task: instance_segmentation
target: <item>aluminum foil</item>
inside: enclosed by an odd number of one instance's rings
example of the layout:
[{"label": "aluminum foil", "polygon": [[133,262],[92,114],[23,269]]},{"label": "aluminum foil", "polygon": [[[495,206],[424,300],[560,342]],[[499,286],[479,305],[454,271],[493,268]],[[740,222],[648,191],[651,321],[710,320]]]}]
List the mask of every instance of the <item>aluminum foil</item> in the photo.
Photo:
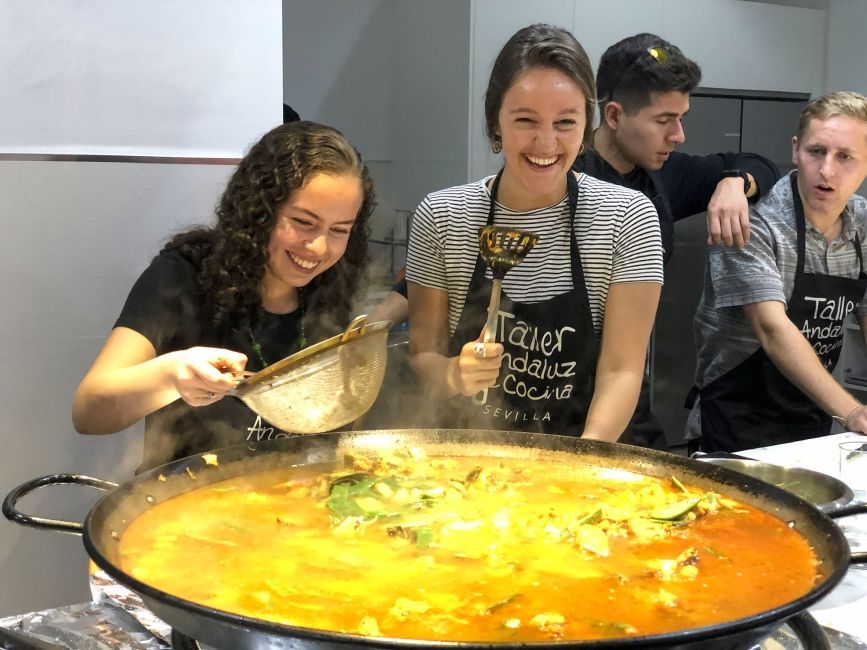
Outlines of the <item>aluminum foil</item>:
[{"label": "aluminum foil", "polygon": [[27,638],[13,646],[11,640],[5,639],[0,629],[0,647],[37,648],[52,648],[76,650],[169,650],[170,645],[150,633],[131,615],[122,609],[106,602],[89,602],[49,610],[0,619],[0,627],[16,632]]},{"label": "aluminum foil", "polygon": [[105,602],[116,607],[120,608],[136,620],[139,624],[153,635],[170,646],[171,632],[171,627],[156,616],[145,606],[138,595],[116,581],[103,571],[99,570],[90,575],[90,587],[94,602]]}]

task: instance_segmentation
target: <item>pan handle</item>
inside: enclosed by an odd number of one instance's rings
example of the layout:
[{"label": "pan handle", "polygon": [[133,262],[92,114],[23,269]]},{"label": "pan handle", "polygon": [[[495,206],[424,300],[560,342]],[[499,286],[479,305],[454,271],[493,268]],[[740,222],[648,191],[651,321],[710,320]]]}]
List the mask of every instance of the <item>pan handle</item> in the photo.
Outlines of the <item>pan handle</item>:
[{"label": "pan handle", "polygon": [[842,517],[867,513],[867,502],[854,502],[833,509],[825,512],[825,514],[834,519]]},{"label": "pan handle", "polygon": [[811,648],[811,650],[831,650],[831,646],[829,641],[822,628],[813,616],[808,611],[803,611],[788,619],[786,623],[801,642],[805,648]]},{"label": "pan handle", "polygon": [[[867,502],[856,502],[841,506],[832,510],[826,512],[825,514],[834,519],[841,517],[867,513]],[[856,552],[851,552],[850,561],[853,564],[867,564],[867,551],[860,551]]]},{"label": "pan handle", "polygon": [[7,519],[20,525],[39,528],[45,528],[75,535],[82,535],[84,527],[82,523],[38,517],[25,514],[16,509],[17,502],[23,497],[39,488],[51,485],[68,484],[76,484],[91,487],[105,491],[113,490],[119,484],[87,476],[76,474],[55,474],[37,478],[24,482],[9,492],[3,503],[2,512]]}]

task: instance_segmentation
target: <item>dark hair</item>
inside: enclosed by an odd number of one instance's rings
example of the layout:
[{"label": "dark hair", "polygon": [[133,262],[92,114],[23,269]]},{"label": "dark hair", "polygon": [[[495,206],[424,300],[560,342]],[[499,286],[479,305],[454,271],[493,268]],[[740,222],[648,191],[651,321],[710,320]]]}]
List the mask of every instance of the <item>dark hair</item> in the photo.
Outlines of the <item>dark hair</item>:
[{"label": "dark hair", "polygon": [[571,33],[565,29],[545,24],[535,24],[521,29],[512,36],[501,49],[493,65],[485,97],[485,108],[486,134],[491,142],[497,140],[498,118],[504,95],[520,74],[533,67],[552,68],[561,71],[573,80],[585,96],[585,125],[584,140],[589,141],[593,128],[593,120],[596,101],[596,91],[591,63],[584,49]]},{"label": "dark hair", "polygon": [[300,121],[300,115],[289,105],[284,102],[283,105],[283,123],[287,123],[296,121]]},{"label": "dark hair", "polygon": [[[642,33],[624,39],[610,46],[600,58],[596,79],[601,108],[609,101],[617,100],[628,113],[633,113],[650,104],[652,93],[665,93],[674,91],[689,94],[697,87],[701,79],[701,69],[697,63],[687,58],[676,46],[654,34]],[[651,53],[653,48],[658,48],[657,56]]]},{"label": "dark hair", "polygon": [[199,228],[177,235],[166,245],[165,249],[177,249],[200,267],[199,284],[204,300],[213,313],[214,324],[220,328],[236,329],[256,322],[261,313],[260,285],[264,277],[268,256],[267,248],[274,228],[279,207],[315,173],[355,174],[363,184],[363,203],[352,228],[345,253],[335,265],[316,277],[300,291],[304,306],[306,323],[328,335],[345,326],[349,319],[352,301],[358,289],[368,261],[368,220],[374,206],[373,184],[361,156],[340,132],[330,127],[308,121],[297,121],[276,127],[254,144],[238,165],[227,184],[216,210],[217,224],[212,228]]}]

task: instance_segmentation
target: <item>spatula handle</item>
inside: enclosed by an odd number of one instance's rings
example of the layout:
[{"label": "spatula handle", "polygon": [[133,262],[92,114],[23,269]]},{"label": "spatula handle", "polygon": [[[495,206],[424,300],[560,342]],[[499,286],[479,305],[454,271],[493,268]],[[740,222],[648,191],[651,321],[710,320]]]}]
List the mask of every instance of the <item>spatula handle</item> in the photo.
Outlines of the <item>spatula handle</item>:
[{"label": "spatula handle", "polygon": [[486,343],[491,343],[496,341],[496,329],[499,310],[501,290],[502,286],[502,279],[494,278],[493,283],[492,292],[488,309],[488,315],[482,340]]}]

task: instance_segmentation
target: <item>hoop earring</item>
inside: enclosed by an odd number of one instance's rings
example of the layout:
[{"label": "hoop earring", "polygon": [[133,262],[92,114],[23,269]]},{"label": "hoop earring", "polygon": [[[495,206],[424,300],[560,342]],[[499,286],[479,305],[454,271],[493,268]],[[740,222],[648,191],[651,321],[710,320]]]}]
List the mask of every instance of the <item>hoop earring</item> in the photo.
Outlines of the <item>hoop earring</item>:
[{"label": "hoop earring", "polygon": [[585,144],[583,141],[580,145],[578,152],[578,156],[583,155],[586,149]]},{"label": "hoop earring", "polygon": [[491,143],[491,149],[494,154],[498,154],[502,152],[502,140],[498,137],[493,139]]}]

